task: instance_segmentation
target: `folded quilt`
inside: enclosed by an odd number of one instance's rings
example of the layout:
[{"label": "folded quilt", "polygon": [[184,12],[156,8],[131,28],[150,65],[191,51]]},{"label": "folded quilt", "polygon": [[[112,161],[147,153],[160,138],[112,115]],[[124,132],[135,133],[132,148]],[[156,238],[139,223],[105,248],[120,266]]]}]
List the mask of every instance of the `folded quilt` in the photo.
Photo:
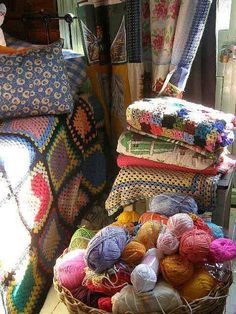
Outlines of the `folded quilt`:
[{"label": "folded quilt", "polygon": [[146,199],[165,192],[172,192],[190,196],[194,198],[197,203],[200,212],[208,211],[212,211],[215,207],[216,193],[217,183],[221,175],[211,176],[206,176],[201,174],[185,173],[177,171],[144,167],[128,167],[121,169],[114,183],[105,205],[109,215],[111,215],[116,212],[122,207],[133,203],[139,200]]},{"label": "folded quilt", "polygon": [[224,161],[222,156],[222,161],[205,169],[201,170],[191,169],[184,167],[173,165],[157,162],[150,160],[131,156],[119,155],[117,159],[117,164],[119,168],[137,166],[154,168],[171,170],[176,171],[193,173],[197,173],[207,175],[216,175],[219,173],[223,174],[227,173],[229,169],[236,165],[234,161],[229,159]]},{"label": "folded quilt", "polygon": [[146,99],[135,102],[128,107],[126,113],[127,123],[135,129],[152,135],[161,136],[185,142],[191,145],[196,145],[207,150],[208,151],[213,152],[219,147],[224,147],[233,143],[234,139],[234,135],[232,130],[236,124],[236,120],[234,115],[218,111],[201,105],[170,97],[157,97],[159,98]]},{"label": "folded quilt", "polygon": [[[161,163],[168,165],[183,167],[196,170],[203,170],[214,164],[218,156],[214,155],[209,157],[204,156],[201,154],[187,148],[181,145],[177,142],[173,140],[165,140],[160,138],[154,139],[150,137],[128,131],[122,133],[118,141],[117,152],[124,155],[142,158]],[[211,158],[215,157],[215,159]]]}]

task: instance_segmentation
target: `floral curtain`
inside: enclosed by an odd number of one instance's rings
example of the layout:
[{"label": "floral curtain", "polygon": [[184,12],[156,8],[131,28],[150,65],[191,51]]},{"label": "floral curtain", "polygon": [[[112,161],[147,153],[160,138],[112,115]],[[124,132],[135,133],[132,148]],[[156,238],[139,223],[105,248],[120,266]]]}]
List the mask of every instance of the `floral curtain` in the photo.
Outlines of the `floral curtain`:
[{"label": "floral curtain", "polygon": [[212,0],[88,0],[83,0],[78,5],[78,13],[86,58],[89,65],[88,70],[94,89],[104,108],[108,133],[112,135],[114,142],[126,126],[125,111],[128,105],[135,100],[145,97],[156,96],[163,94],[181,97],[184,90],[191,66],[201,38]]}]

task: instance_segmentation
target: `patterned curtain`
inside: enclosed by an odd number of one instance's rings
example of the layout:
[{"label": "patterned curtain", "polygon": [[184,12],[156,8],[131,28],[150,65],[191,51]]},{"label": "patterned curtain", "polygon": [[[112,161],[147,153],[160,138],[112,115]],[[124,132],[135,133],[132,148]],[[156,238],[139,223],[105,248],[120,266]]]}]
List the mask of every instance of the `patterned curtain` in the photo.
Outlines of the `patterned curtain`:
[{"label": "patterned curtain", "polygon": [[145,97],[156,96],[162,94],[182,97],[191,66],[199,44],[204,28],[211,3],[211,0],[83,0],[78,5],[78,13],[86,58],[89,65],[88,70],[94,89],[104,108],[107,128],[114,142],[126,126],[125,111],[128,105],[135,100]]}]

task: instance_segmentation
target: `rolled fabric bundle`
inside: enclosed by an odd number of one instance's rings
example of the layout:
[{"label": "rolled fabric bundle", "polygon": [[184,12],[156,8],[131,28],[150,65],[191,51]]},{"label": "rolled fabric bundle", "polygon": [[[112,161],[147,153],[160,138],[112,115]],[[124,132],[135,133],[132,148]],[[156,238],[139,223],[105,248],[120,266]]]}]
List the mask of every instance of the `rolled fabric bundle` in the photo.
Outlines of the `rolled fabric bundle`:
[{"label": "rolled fabric bundle", "polygon": [[181,298],[176,290],[172,288],[172,286],[167,283],[163,281],[159,281],[155,287],[153,291],[138,294],[135,291],[133,286],[129,285],[125,287],[119,292],[112,297],[112,313],[117,314],[131,313],[135,314],[162,313],[166,313],[170,312],[182,304]]}]

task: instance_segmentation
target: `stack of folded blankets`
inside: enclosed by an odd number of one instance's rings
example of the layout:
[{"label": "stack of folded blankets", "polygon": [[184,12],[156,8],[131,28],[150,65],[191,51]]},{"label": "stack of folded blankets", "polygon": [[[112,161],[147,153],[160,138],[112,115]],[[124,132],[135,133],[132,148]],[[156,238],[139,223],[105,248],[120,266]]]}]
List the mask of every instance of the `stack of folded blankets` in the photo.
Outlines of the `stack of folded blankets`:
[{"label": "stack of folded blankets", "polygon": [[161,98],[146,99],[135,102],[128,107],[126,114],[128,130],[122,133],[118,141],[117,151],[119,155],[116,163],[121,169],[115,181],[110,194],[106,202],[106,208],[109,214],[113,214],[121,207],[132,203],[138,200],[145,199],[164,192],[173,192],[188,195],[194,197],[198,204],[200,212],[213,210],[215,206],[217,183],[221,175],[226,173],[236,163],[227,156],[227,146],[232,144],[234,140],[233,130],[236,125],[236,117],[201,105],[169,97],[159,97]]}]

